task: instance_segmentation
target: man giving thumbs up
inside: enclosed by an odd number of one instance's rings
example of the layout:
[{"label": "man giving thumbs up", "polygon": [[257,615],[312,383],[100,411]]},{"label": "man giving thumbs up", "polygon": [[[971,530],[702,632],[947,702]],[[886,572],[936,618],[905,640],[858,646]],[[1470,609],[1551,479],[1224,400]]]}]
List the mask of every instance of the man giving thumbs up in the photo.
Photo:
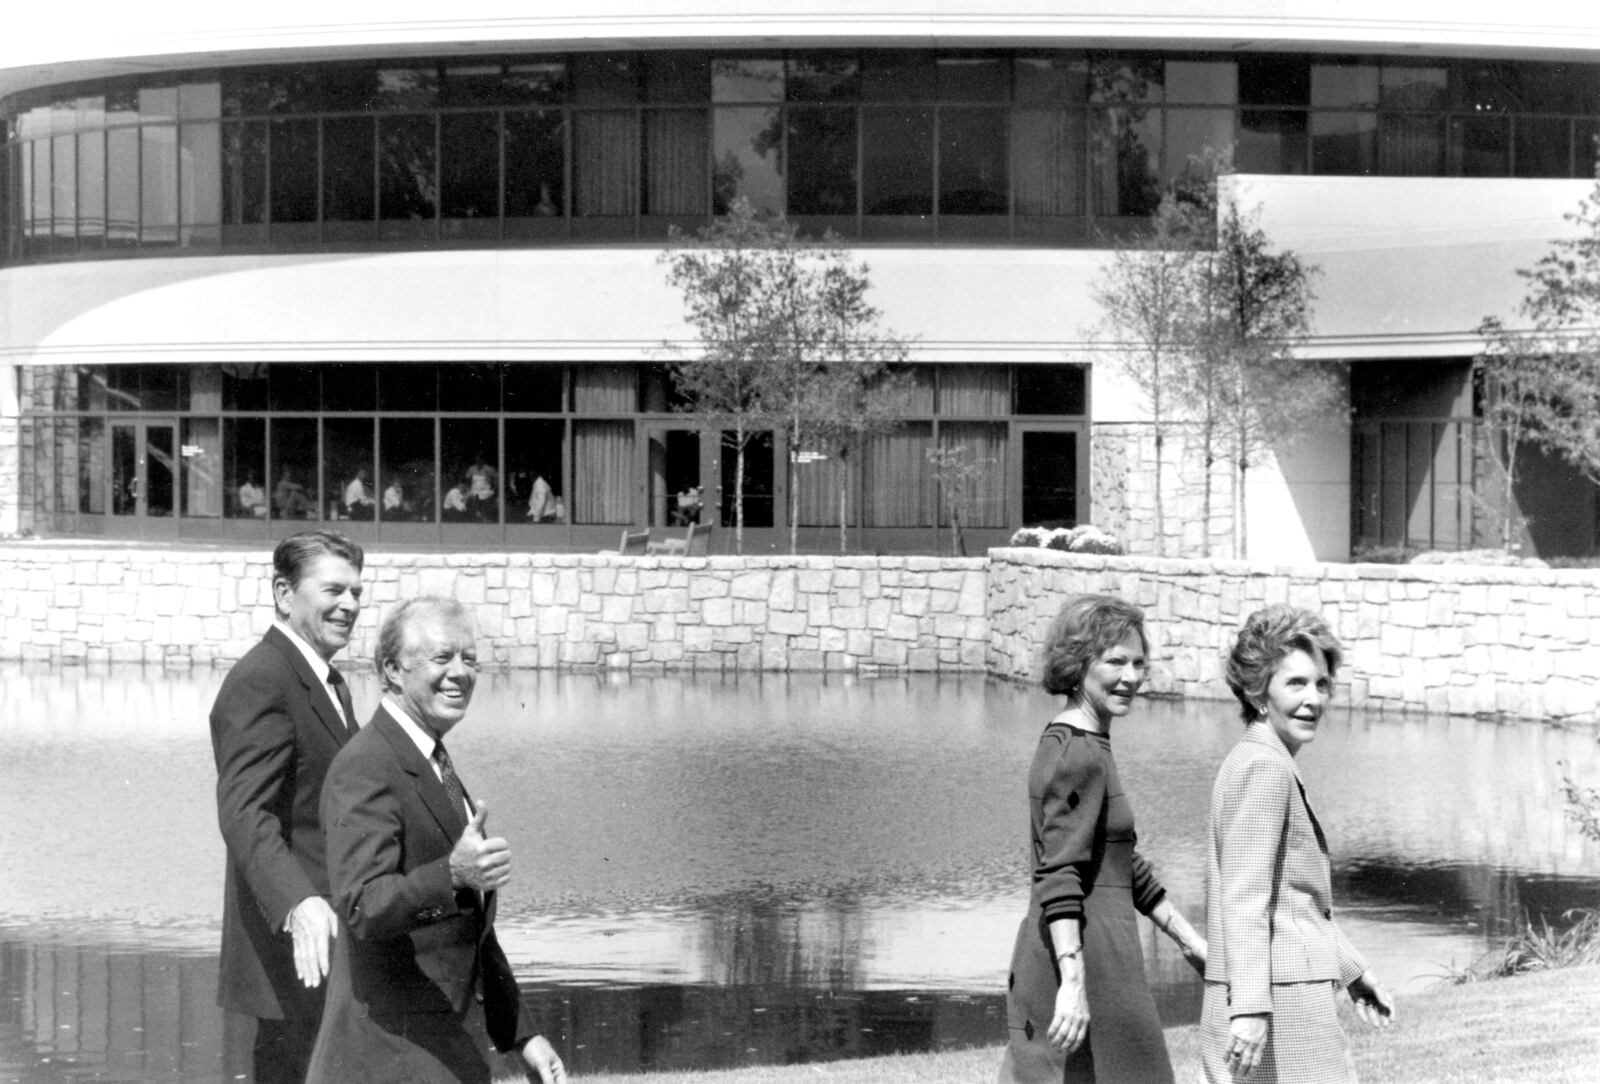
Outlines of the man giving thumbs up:
[{"label": "man giving thumbs up", "polygon": [[385,693],[374,717],[333,760],[324,785],[322,803],[332,901],[341,923],[322,1026],[312,1055],[307,1084],[350,1084],[406,1080],[486,1083],[492,1078],[485,1048],[516,1054],[528,1078],[551,1084],[566,1080],[564,1066],[547,1040],[536,1034],[493,928],[497,892],[512,876],[511,854],[505,839],[485,836],[486,807],[470,800],[443,741],[464,715],[474,691],[478,667],[472,623],[462,605],[448,598],[425,597],[404,601],[391,612],[380,629],[375,660]]}]

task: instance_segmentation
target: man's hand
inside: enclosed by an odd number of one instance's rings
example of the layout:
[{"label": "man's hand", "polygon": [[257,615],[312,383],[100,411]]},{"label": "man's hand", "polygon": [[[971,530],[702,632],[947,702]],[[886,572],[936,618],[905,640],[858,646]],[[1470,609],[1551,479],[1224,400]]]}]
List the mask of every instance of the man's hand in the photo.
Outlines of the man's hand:
[{"label": "man's hand", "polygon": [[469,887],[484,892],[497,890],[509,881],[511,870],[509,846],[506,840],[499,837],[485,838],[483,831],[486,815],[486,805],[481,801],[476,803],[476,812],[451,852],[449,862],[453,888]]},{"label": "man's hand", "polygon": [[518,1051],[531,1081],[536,1073],[540,1084],[564,1084],[567,1078],[563,1064],[550,1043],[542,1036],[534,1036]]},{"label": "man's hand", "polygon": [[332,940],[337,937],[338,921],[328,902],[319,896],[309,896],[294,907],[289,914],[286,925],[293,938],[295,968],[304,986],[312,988],[320,985],[329,972]]}]

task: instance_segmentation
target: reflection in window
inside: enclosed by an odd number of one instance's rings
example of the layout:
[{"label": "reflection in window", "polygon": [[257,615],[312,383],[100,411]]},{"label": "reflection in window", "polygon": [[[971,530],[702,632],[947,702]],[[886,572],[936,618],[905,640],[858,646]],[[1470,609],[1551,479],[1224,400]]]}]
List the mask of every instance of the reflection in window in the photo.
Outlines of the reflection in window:
[{"label": "reflection in window", "polygon": [[627,525],[635,522],[632,498],[634,473],[634,422],[626,420],[574,421],[573,426],[573,493],[568,496],[567,502],[574,524]]},{"label": "reflection in window", "polygon": [[648,215],[705,215],[707,208],[707,156],[708,148],[707,113],[701,109],[689,110],[652,110],[645,113],[643,166],[644,172],[644,202],[641,212]]},{"label": "reflection in window", "polygon": [[1379,98],[1379,70],[1376,64],[1315,64],[1311,64],[1309,89],[1310,104],[1317,108],[1370,110],[1376,108]]},{"label": "reflection in window", "polygon": [[379,434],[381,460],[375,487],[379,503],[378,514],[383,522],[434,522],[437,498],[434,477],[434,420],[430,418],[385,418],[380,421]]},{"label": "reflection in window", "polygon": [[1468,177],[1504,177],[1510,175],[1510,118],[1504,115],[1452,117],[1450,121],[1450,175]]},{"label": "reflection in window", "polygon": [[1306,172],[1309,151],[1306,113],[1296,110],[1247,110],[1240,111],[1238,135],[1233,158],[1236,169],[1243,173],[1298,174]]},{"label": "reflection in window", "polygon": [[84,418],[79,421],[77,452],[78,511],[83,514],[104,515],[106,511],[106,496],[108,485],[108,468],[104,418]]},{"label": "reflection in window", "polygon": [[1324,175],[1369,175],[1377,168],[1378,125],[1376,114],[1355,112],[1313,112],[1310,117],[1313,173]]},{"label": "reflection in window", "polygon": [[500,519],[501,483],[498,455],[499,445],[498,420],[444,418],[440,421],[441,465],[441,488],[445,491],[440,515],[444,522],[497,523]]},{"label": "reflection in window", "polygon": [[1006,111],[996,109],[946,107],[939,112],[940,158],[939,214],[944,215],[1004,215],[1008,209]]},{"label": "reflection in window", "polygon": [[1379,117],[1379,173],[1390,176],[1441,176],[1444,164],[1444,119],[1442,115],[1381,113]]},{"label": "reflection in window", "polygon": [[638,119],[634,112],[604,111],[576,113],[574,121],[574,214],[581,216],[632,216],[637,208],[637,172]]},{"label": "reflection in window", "polygon": [[1051,110],[1025,109],[1011,113],[1012,180],[1018,216],[1078,216],[1084,213],[1083,177],[1086,141],[1083,114],[1075,110]]},{"label": "reflection in window", "polygon": [[713,110],[713,194],[715,214],[726,214],[732,201],[739,196],[746,198],[758,212],[783,213],[785,205],[784,180],[781,168],[781,113],[774,107],[731,108],[723,107]]},{"label": "reflection in window", "polygon": [[505,214],[508,219],[554,219],[565,216],[564,166],[565,162],[564,125],[560,111],[511,112],[505,113]]},{"label": "reflection in window", "polygon": [[332,520],[370,521],[374,518],[377,498],[372,467],[373,457],[374,420],[369,418],[339,418],[323,420],[323,491],[327,496],[326,518]]},{"label": "reflection in window", "polygon": [[49,147],[53,160],[52,179],[52,231],[56,237],[64,239],[69,249],[76,235],[78,213],[77,196],[78,191],[77,176],[76,139],[70,135],[59,135],[40,145],[42,151]]},{"label": "reflection in window", "polygon": [[218,518],[223,514],[224,478],[221,420],[217,418],[183,418],[180,451],[180,472],[181,514],[190,517]]},{"label": "reflection in window", "polygon": [[[499,132],[496,114],[486,113],[445,114],[440,117],[441,215],[449,223],[454,223],[454,232],[462,233],[479,224],[493,225],[499,214]],[[472,231],[473,236],[486,235],[479,231]]]},{"label": "reflection in window", "polygon": [[[379,220],[389,224],[384,230],[385,238],[429,236],[438,211],[437,151],[434,115],[401,115],[379,119]],[[420,232],[397,224],[419,224],[424,224]]]},{"label": "reflection in window", "polygon": [[932,213],[932,111],[927,109],[873,109],[863,110],[863,211],[869,215],[927,215]]},{"label": "reflection in window", "polygon": [[563,478],[564,423],[558,420],[507,419],[505,429],[507,471],[505,485],[508,523],[566,523],[567,515]]},{"label": "reflection in window", "polygon": [[1091,178],[1095,214],[1111,216],[1143,216],[1153,213],[1159,201],[1160,186],[1158,170],[1161,124],[1160,110],[1133,108],[1097,111],[1092,114],[1091,154],[1092,158]]},{"label": "reflection in window", "polygon": [[1052,52],[1040,55],[1018,55],[1013,62],[1014,80],[1014,100],[1019,103],[1058,105],[1079,105],[1087,100],[1088,86],[1088,63],[1082,53]]},{"label": "reflection in window", "polygon": [[221,182],[222,216],[225,238],[255,239],[254,231],[229,230],[234,227],[257,226],[266,221],[266,125],[260,121],[225,124],[222,129],[221,160],[222,177]]},{"label": "reflection in window", "polygon": [[223,480],[226,514],[229,518],[262,519],[267,518],[269,493],[266,472],[266,423],[264,418],[224,418],[223,422],[222,441],[224,459]]},{"label": "reflection in window", "polygon": [[[942,451],[959,454],[958,462],[979,468],[965,482],[957,496],[963,527],[1005,527],[1009,525],[1006,507],[1006,454],[1008,442],[1008,427],[1003,423],[944,423],[940,428],[939,445]],[[950,526],[953,509],[941,494],[939,526]]]},{"label": "reflection in window", "polygon": [[860,95],[860,67],[854,51],[844,50],[810,52],[800,51],[789,54],[784,90],[787,100],[793,102],[855,101]]},{"label": "reflection in window", "polygon": [[856,112],[850,109],[793,108],[786,110],[787,138],[787,161],[789,172],[788,211],[789,215],[854,215],[856,211]]},{"label": "reflection in window", "polygon": [[[316,223],[318,207],[318,149],[317,122],[313,120],[273,121],[269,127],[271,188],[270,193],[270,219],[275,228],[282,225]],[[275,241],[287,239],[274,230]]]},{"label": "reflection in window", "polygon": [[1038,415],[1083,415],[1087,413],[1086,369],[1082,366],[1067,364],[1039,364],[1017,366],[1015,412],[1019,414]]},{"label": "reflection in window", "polygon": [[134,127],[107,131],[107,244],[112,247],[131,247],[137,244],[140,216],[139,157],[139,133]]},{"label": "reflection in window", "polygon": [[177,128],[169,125],[147,125],[140,128],[140,242],[145,245],[166,245],[176,242],[178,213]]},{"label": "reflection in window", "polygon": [[711,101],[719,103],[780,103],[784,97],[784,82],[783,61],[776,59],[742,58],[713,58],[710,63]]},{"label": "reflection in window", "polygon": [[316,475],[317,459],[317,422],[313,419],[273,418],[269,429],[272,464],[271,475],[273,479],[270,497],[272,518],[293,521],[316,518],[319,498]]},{"label": "reflection in window", "polygon": [[329,224],[346,223],[361,224],[362,228],[355,232],[336,228],[330,231],[330,236],[363,239],[370,238],[374,212],[374,120],[369,117],[343,117],[324,120],[322,129],[323,151],[322,189],[323,217]]},{"label": "reflection in window", "polygon": [[[1514,175],[1520,177],[1560,177],[1573,176],[1571,153],[1572,142],[1570,136],[1571,122],[1566,118],[1519,117],[1514,118]],[[1585,164],[1589,157],[1587,153],[1580,157]]]},{"label": "reflection in window", "polygon": [[1226,110],[1169,108],[1166,112],[1167,125],[1163,178],[1169,183],[1184,179],[1192,181],[1208,179],[1215,173],[1215,155],[1228,156],[1233,152],[1234,110]]}]

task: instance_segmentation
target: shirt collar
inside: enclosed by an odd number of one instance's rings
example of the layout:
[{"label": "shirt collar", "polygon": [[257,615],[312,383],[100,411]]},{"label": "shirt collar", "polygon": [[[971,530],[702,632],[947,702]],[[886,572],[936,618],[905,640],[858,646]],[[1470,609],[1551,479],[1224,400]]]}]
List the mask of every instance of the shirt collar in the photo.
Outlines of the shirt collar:
[{"label": "shirt collar", "polygon": [[414,719],[393,695],[385,693],[382,699],[382,705],[418,748],[425,760],[432,761],[434,751],[438,743],[434,736],[424,727]]},{"label": "shirt collar", "polygon": [[283,620],[275,619],[274,624],[304,656],[321,683],[326,684],[331,667],[329,662],[325,660]]}]

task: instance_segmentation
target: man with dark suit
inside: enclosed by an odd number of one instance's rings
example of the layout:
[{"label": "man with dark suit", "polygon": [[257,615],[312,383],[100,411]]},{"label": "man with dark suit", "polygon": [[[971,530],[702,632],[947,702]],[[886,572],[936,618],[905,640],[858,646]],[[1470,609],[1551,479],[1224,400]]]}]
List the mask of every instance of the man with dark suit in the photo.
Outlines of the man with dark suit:
[{"label": "man with dark suit", "polygon": [[341,922],[324,1016],[309,1069],[308,1084],[386,1084],[396,1080],[486,1084],[492,1079],[486,1048],[515,1053],[529,1078],[555,1084],[566,1081],[563,1065],[548,1041],[536,1034],[492,925],[498,891],[510,878],[512,859],[505,839],[484,837],[485,806],[470,801],[442,741],[468,710],[478,669],[472,623],[462,605],[448,598],[426,597],[404,601],[389,614],[380,630],[375,660],[385,695],[368,725],[337,755],[326,777],[321,803],[333,904]]},{"label": "man with dark suit", "polygon": [[256,1084],[302,1082],[323,1006],[324,985],[338,923],[330,907],[318,800],[327,767],[355,730],[356,722],[347,686],[329,661],[349,642],[360,608],[363,549],[338,532],[311,531],[285,538],[274,550],[272,588],[276,619],[261,641],[228,671],[209,718],[216,764],[218,819],[228,853],[218,1003],[226,1010],[254,1019],[253,1068]]}]

